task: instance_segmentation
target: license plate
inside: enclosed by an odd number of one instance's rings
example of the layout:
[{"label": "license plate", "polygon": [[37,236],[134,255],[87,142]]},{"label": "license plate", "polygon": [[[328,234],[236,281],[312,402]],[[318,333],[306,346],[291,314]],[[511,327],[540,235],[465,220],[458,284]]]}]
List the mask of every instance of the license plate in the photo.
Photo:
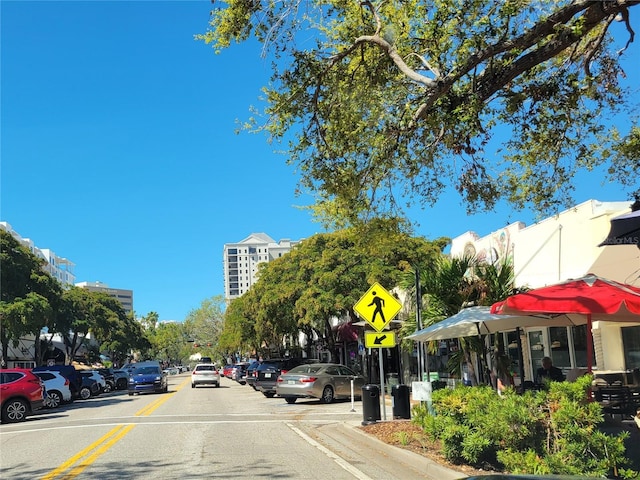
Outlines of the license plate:
[{"label": "license plate", "polygon": [[288,381],[287,383],[291,385],[295,384],[296,382],[293,380],[288,380]]},{"label": "license plate", "polygon": [[265,378],[271,378],[271,373],[266,373],[264,374]]}]

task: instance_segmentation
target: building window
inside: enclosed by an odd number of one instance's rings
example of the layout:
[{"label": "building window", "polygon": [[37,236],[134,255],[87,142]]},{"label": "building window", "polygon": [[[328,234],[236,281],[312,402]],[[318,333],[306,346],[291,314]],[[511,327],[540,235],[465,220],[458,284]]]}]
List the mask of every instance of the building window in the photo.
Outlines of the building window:
[{"label": "building window", "polygon": [[632,370],[630,369],[640,368],[640,326],[621,327],[621,333],[623,341],[623,347],[625,359],[625,365],[627,369]]},{"label": "building window", "polygon": [[[587,338],[588,338],[586,325],[581,325],[572,327],[571,326],[575,360],[575,368],[587,368]],[[595,365],[595,350],[592,345],[592,358],[591,365]]]},{"label": "building window", "polygon": [[569,350],[568,340],[567,327],[549,327],[550,344],[551,356],[553,363],[556,367],[567,369],[572,368]]}]

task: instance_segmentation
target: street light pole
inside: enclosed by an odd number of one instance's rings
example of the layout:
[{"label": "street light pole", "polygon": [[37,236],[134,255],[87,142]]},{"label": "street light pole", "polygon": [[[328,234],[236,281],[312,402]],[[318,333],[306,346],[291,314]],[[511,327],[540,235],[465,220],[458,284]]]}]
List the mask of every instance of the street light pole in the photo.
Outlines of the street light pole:
[{"label": "street light pole", "polygon": [[[421,330],[423,328],[421,315],[422,305],[422,299],[419,269],[417,265],[414,265],[415,277],[416,303],[416,314],[417,330]],[[428,361],[425,368],[425,353],[423,347],[423,342],[418,341],[417,349],[418,353],[418,374],[419,376],[418,381],[424,381],[423,372],[427,372],[428,376]]]}]

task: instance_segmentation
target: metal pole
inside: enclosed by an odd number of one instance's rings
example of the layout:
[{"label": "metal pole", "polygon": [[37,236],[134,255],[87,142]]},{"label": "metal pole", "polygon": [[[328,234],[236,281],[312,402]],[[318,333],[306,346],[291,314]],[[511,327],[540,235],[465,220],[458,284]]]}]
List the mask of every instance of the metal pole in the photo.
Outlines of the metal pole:
[{"label": "metal pole", "polygon": [[350,385],[351,401],[351,412],[355,412],[356,411],[354,405],[354,378],[352,377],[350,381]]},{"label": "metal pole", "polygon": [[382,348],[378,348],[379,364],[379,368],[381,387],[381,394],[383,414],[383,420],[387,421],[386,420],[386,410],[385,389],[384,372],[382,352]]},{"label": "metal pole", "polygon": [[[421,290],[419,269],[417,265],[414,266],[415,274],[416,305],[416,315],[417,329],[420,330],[424,327],[422,326],[421,309],[422,297]],[[425,353],[423,345],[423,342],[419,341],[417,346],[418,354],[418,381],[424,381],[423,372],[425,372],[425,363],[426,363],[426,370],[428,375],[428,362],[425,361]]]},{"label": "metal pole", "polygon": [[524,376],[525,374],[523,354],[522,348],[521,331],[520,327],[516,327],[516,339],[518,354],[519,371],[521,386],[521,392],[524,393],[524,380],[525,382]]}]

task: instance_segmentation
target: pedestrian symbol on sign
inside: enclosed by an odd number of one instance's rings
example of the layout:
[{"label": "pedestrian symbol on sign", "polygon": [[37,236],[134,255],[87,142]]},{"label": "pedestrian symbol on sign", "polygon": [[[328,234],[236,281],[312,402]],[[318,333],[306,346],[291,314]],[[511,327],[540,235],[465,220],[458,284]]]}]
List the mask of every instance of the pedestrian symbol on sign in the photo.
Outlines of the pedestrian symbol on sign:
[{"label": "pedestrian symbol on sign", "polygon": [[375,307],[371,321],[371,323],[375,323],[376,317],[378,315],[380,316],[383,324],[386,324],[383,309],[385,302],[383,298],[377,296],[377,291],[372,291],[373,298],[371,302],[368,306],[371,306],[375,305]]},{"label": "pedestrian symbol on sign", "polygon": [[400,302],[378,283],[374,283],[370,288],[360,299],[354,306],[354,311],[380,333],[398,313],[403,306]]}]

